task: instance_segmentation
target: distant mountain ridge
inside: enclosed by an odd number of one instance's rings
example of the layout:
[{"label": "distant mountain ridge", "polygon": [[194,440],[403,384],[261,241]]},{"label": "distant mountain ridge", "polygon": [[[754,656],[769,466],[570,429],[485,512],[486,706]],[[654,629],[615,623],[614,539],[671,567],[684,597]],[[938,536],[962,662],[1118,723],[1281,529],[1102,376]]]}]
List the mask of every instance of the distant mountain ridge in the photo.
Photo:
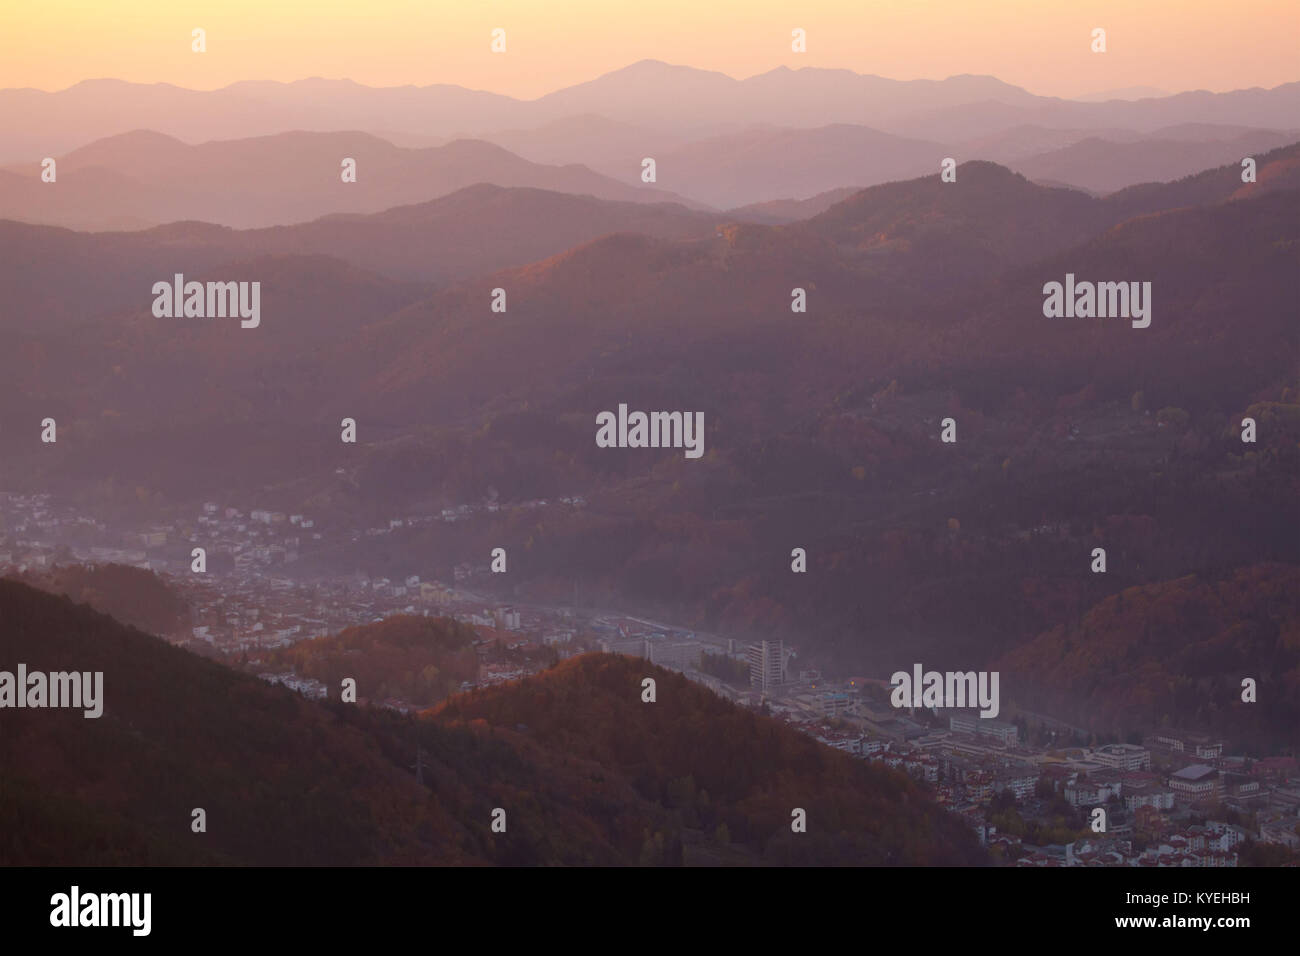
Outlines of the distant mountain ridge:
[{"label": "distant mountain ridge", "polygon": [[214,91],[187,90],[167,84],[134,84],[116,80],[88,80],[54,93],[22,88],[0,91],[0,127],[9,131],[0,163],[33,162],[130,129],[153,128],[188,142],[261,136],[289,130],[330,131],[349,129],[427,137],[480,136],[502,130],[523,130],[585,114],[611,117],[619,123],[660,128],[675,135],[763,123],[803,128],[848,122],[921,139],[964,137],[1019,124],[1089,128],[1121,126],[1144,130],[1186,122],[1238,123],[1259,127],[1291,127],[1300,113],[1300,83],[1227,93],[1189,92],[1160,98],[1089,103],[1037,96],[989,76],[956,76],[941,80],[900,81],[838,69],[780,67],[742,80],[716,72],[645,60],[529,101],[448,85],[371,88],[345,80],[258,81],[239,83]]},{"label": "distant mountain ridge", "polygon": [[[103,228],[134,221],[161,223],[192,219],[243,228],[269,226],[311,220],[330,213],[367,213],[436,198],[477,183],[532,187],[634,202],[658,202],[677,198],[652,186],[617,182],[578,165],[544,166],[526,161],[499,147],[482,141],[456,140],[438,147],[404,149],[370,134],[293,132],[239,140],[213,141],[193,146],[150,130],[138,130],[95,142],[59,158],[55,183],[42,183],[37,163],[0,169],[0,217],[81,228]],[[344,159],[355,161],[355,182],[342,181]]]}]

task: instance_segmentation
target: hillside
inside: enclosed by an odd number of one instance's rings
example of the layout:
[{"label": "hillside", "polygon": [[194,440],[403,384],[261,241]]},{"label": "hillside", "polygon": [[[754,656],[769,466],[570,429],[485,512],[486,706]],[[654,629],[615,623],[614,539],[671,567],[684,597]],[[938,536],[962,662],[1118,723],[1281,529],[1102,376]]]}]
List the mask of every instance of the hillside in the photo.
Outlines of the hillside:
[{"label": "hillside", "polygon": [[[1015,700],[1029,707],[1050,701],[1057,714],[1097,732],[1128,733],[1144,727],[1195,726],[1227,737],[1231,747],[1278,748],[1293,753],[1300,742],[1300,606],[1300,567],[1257,564],[1217,574],[1204,573],[1127,589],[1100,601],[1080,617],[1047,631],[1005,657],[1004,667],[1023,686]],[[1242,679],[1250,676],[1257,682],[1257,703],[1242,702]]]},{"label": "hillside", "polygon": [[1058,181],[1099,193],[1112,193],[1136,183],[1168,182],[1196,174],[1207,168],[1236,164],[1239,168],[1242,157],[1257,156],[1295,142],[1297,135],[1270,131],[1251,131],[1231,140],[1193,141],[1150,137],[1134,142],[1117,142],[1099,137],[1090,137],[1060,148],[1012,162],[1013,169],[1036,181]]},{"label": "hillside", "polygon": [[164,578],[149,570],[118,564],[90,565],[71,563],[14,575],[15,579],[44,591],[65,596],[79,604],[85,604],[126,624],[155,634],[168,635],[189,631],[190,609],[187,600]]},{"label": "hillside", "polygon": [[398,616],[372,624],[347,628],[339,633],[300,641],[285,649],[273,652],[266,663],[273,668],[287,667],[304,676],[322,681],[328,687],[338,687],[345,676],[355,678],[367,697],[380,700],[394,697],[418,706],[427,706],[459,690],[461,682],[477,680],[478,662],[473,645],[475,630],[450,618]]},{"label": "hillside", "polygon": [[256,229],[236,229],[189,221],[130,232],[89,233],[0,219],[0,294],[0,328],[12,324],[33,332],[28,316],[41,314],[43,328],[99,318],[123,310],[148,310],[152,284],[179,271],[189,276],[262,256],[327,256],[345,261],[351,267],[384,276],[398,289],[411,283],[446,282],[537,261],[613,232],[634,232],[673,240],[711,236],[720,217],[669,203],[623,202],[533,188],[505,188],[479,183],[430,201],[389,208],[376,213],[330,215],[297,224]]},{"label": "hillside", "polygon": [[[733,842],[759,850],[767,862],[900,864],[974,861],[972,852],[952,853],[966,843],[959,822],[935,810],[908,780],[835,751],[790,728],[730,704],[678,674],[620,655],[593,654],[564,661],[549,671],[514,685],[454,697],[427,714],[441,724],[483,721],[494,727],[524,727],[521,732],[544,748],[595,762],[628,779],[643,797],[679,810],[688,824],[710,831],[725,824]],[[792,835],[789,824],[794,806],[808,811],[808,834]],[[655,703],[642,702],[641,681],[648,675],[657,680]]]},{"label": "hillside", "polygon": [[[975,863],[981,859],[965,826],[948,818],[904,777],[860,765],[761,718],[743,713],[659,670],[661,711],[639,711],[640,664],[609,658],[579,661],[524,684],[501,687],[466,705],[496,708],[464,723],[455,712],[418,720],[355,705],[314,702],[185,652],[87,608],[6,579],[0,582],[0,669],[103,671],[103,715],[92,720],[73,710],[9,709],[1,710],[0,763],[7,769],[0,783],[0,862],[6,865],[203,864],[310,865],[495,863],[532,865],[596,863],[797,862],[824,852],[828,863]],[[538,687],[587,715],[620,715],[619,723],[580,726],[561,713],[549,719],[571,727],[564,739],[517,726],[550,727],[536,708]],[[687,735],[702,732],[745,764],[737,785],[719,781],[708,799],[682,776],[713,783],[712,754]],[[796,799],[810,811],[809,839],[791,847],[776,831],[790,813],[780,803]],[[733,829],[729,841],[699,828],[716,817]],[[489,829],[494,806],[507,809],[507,833]],[[206,809],[207,832],[191,832],[191,810]],[[426,786],[415,782],[416,746]]]}]

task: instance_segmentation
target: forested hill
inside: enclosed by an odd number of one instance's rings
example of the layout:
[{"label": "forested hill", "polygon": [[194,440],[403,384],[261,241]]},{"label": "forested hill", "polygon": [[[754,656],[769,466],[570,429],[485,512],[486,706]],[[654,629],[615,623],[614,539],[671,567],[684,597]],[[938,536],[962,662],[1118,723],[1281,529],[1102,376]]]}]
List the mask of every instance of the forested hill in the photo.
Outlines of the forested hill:
[{"label": "forested hill", "polygon": [[[979,863],[982,858],[972,835],[901,775],[868,767],[643,662],[611,657],[580,658],[526,682],[455,699],[422,719],[335,701],[318,703],[191,654],[87,607],[11,580],[0,580],[0,670],[103,672],[103,716],[87,719],[81,709],[0,708],[0,865],[229,864],[328,865],[791,863]],[[658,680],[658,702],[641,703],[642,677]],[[792,808],[807,810],[808,833],[790,833]],[[505,810],[506,832],[492,832],[493,810]],[[191,829],[197,808],[205,810],[206,832]],[[417,747],[423,785],[416,781]]]},{"label": "forested hill", "polygon": [[[1300,616],[1295,599],[1300,590],[1300,570],[1291,565],[1261,563],[1218,573],[1202,573],[1125,589],[1098,602],[1079,618],[1049,630],[1008,655],[1002,664],[1021,689],[1016,701],[1027,706],[1047,707],[1096,732],[1125,735],[1161,727],[1197,726],[1227,737],[1230,748],[1293,753],[1300,742]],[[1248,677],[1256,683],[1256,701],[1244,703],[1242,681]]]},{"label": "forested hill", "polygon": [[[765,861],[800,863],[934,864],[974,862],[978,855],[967,827],[935,806],[908,778],[837,752],[776,721],[732,704],[682,676],[621,655],[592,654],[570,659],[541,674],[515,684],[453,697],[429,713],[439,721],[485,721],[490,727],[515,727],[545,750],[593,762],[627,779],[642,797],[671,809],[686,826],[714,833],[723,826],[732,840],[758,851]],[[792,835],[790,822],[795,807],[807,811],[808,833]],[[654,702],[642,701],[642,681],[649,676],[656,681]]]}]

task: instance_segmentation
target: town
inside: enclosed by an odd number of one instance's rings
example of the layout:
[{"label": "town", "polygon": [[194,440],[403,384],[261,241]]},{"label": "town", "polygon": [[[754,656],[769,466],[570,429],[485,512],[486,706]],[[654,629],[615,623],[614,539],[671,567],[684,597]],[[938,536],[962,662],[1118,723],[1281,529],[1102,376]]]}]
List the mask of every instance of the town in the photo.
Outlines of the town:
[{"label": "town", "polygon": [[[527,677],[575,654],[598,652],[628,655],[680,673],[741,706],[757,709],[853,757],[902,771],[933,791],[939,802],[971,827],[997,863],[1021,866],[1234,867],[1247,846],[1268,847],[1286,855],[1300,850],[1300,774],[1295,757],[1226,752],[1225,741],[1192,730],[1154,727],[1132,740],[1102,739],[1047,715],[1006,707],[1000,718],[981,717],[978,709],[923,706],[922,700],[891,701],[893,686],[885,676],[829,676],[802,664],[797,649],[784,642],[717,636],[609,610],[500,603],[475,588],[491,573],[487,561],[455,564],[448,582],[405,576],[294,574],[295,567],[311,550],[390,534],[401,528],[468,519],[481,510],[585,507],[581,495],[499,506],[496,501],[447,507],[434,514],[394,518],[381,528],[333,529],[309,516],[207,502],[190,518],[122,532],[55,503],[49,495],[0,494],[0,575],[31,574],[71,563],[122,564],[161,574],[190,604],[190,619],[162,637],[312,697],[326,698],[331,690],[317,680],[270,666],[265,658],[278,648],[399,615],[450,617],[473,627],[479,674],[462,691]],[[404,712],[417,708],[400,698],[369,699],[362,688],[358,700]],[[207,574],[191,574],[190,553],[194,545],[207,549]]]}]

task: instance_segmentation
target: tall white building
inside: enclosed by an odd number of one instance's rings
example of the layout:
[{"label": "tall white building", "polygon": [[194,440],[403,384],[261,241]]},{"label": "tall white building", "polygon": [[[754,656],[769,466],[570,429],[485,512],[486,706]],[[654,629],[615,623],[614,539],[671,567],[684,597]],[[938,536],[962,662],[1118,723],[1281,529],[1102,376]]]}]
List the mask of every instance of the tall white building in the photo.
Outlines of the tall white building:
[{"label": "tall white building", "polygon": [[763,641],[749,646],[748,651],[751,686],[764,692],[780,687],[785,681],[785,655],[782,641]]}]

